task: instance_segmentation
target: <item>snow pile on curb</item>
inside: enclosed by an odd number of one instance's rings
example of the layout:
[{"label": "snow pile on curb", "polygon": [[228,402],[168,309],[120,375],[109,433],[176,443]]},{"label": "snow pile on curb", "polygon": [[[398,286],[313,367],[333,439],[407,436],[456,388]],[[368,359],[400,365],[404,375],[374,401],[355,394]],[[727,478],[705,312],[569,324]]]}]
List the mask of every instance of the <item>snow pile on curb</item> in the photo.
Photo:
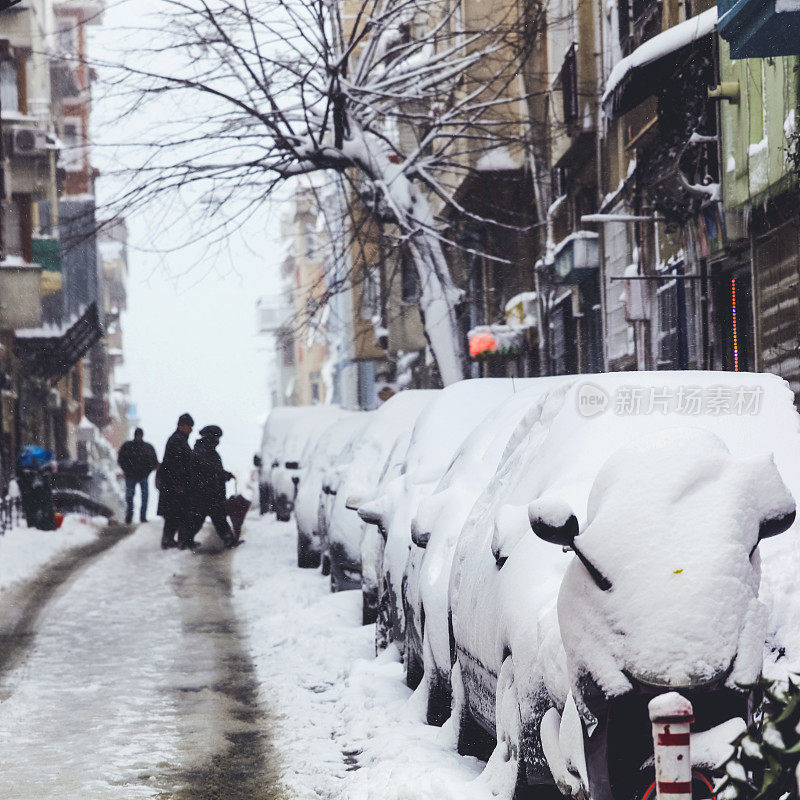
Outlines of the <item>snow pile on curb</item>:
[{"label": "snow pile on curb", "polygon": [[0,591],[7,589],[20,581],[34,577],[42,566],[66,550],[89,543],[97,538],[99,531],[109,523],[105,517],[88,518],[77,514],[68,514],[58,531],[43,531],[21,527],[16,527],[6,532],[0,539]]},{"label": "snow pile on curb", "polygon": [[496,787],[478,759],[458,756],[452,722],[440,729],[425,724],[425,699],[421,689],[413,694],[403,683],[403,670],[395,648],[374,659],[374,626],[361,626],[361,594],[353,591],[330,595],[328,581],[316,571],[296,569],[295,526],[250,515],[245,528],[246,545],[234,554],[234,597],[256,667],[261,700],[274,719],[270,732],[283,762],[278,769],[288,794],[299,800],[378,800],[497,800]]}]

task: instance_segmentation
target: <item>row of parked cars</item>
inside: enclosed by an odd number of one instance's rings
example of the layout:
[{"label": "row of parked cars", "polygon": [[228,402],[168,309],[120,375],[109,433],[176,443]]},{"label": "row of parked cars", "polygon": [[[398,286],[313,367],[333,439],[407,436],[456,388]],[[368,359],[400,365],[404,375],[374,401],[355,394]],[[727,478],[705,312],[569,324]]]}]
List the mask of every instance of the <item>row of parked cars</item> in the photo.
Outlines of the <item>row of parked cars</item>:
[{"label": "row of parked cars", "polygon": [[460,752],[486,757],[495,749],[515,765],[518,786],[556,785],[564,794],[601,800],[642,798],[653,779],[653,752],[647,704],[655,695],[677,689],[694,704],[697,767],[712,769],[754,708],[749,689],[762,671],[768,615],[759,591],[762,564],[778,570],[795,534],[795,495],[800,489],[800,423],[789,387],[776,376],[717,372],[641,372],[545,378],[466,380],[443,389],[401,391],[373,412],[352,412],[332,407],[274,409],[265,424],[261,454],[261,510],[296,520],[298,566],[321,568],[333,591],[361,590],[364,624],[374,623],[377,650],[394,643],[402,655],[409,687],[425,686],[428,722],[439,725],[454,714]]}]

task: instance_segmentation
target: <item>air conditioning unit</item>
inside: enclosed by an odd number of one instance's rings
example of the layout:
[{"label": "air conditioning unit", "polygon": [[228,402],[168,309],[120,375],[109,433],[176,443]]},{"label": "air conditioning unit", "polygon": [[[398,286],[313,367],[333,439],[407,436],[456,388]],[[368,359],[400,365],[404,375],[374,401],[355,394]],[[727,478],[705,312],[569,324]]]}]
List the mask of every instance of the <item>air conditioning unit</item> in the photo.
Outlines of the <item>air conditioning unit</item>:
[{"label": "air conditioning unit", "polygon": [[18,126],[13,126],[10,131],[11,141],[11,150],[13,155],[22,156],[32,156],[40,154],[47,150],[47,138],[46,133],[35,128]]}]

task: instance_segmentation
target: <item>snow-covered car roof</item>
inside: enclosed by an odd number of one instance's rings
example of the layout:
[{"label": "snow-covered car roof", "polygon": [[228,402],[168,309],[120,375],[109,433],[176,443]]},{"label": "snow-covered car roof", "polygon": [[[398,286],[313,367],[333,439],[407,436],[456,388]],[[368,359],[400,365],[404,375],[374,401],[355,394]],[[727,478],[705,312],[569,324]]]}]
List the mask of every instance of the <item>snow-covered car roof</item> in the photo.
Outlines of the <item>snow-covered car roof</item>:
[{"label": "snow-covered car roof", "polygon": [[589,492],[600,467],[614,451],[648,434],[676,427],[700,428],[718,435],[736,457],[773,452],[782,476],[791,490],[800,498],[800,475],[797,470],[800,441],[800,420],[793,404],[794,397],[786,382],[777,376],[766,374],[695,371],[608,373],[580,377],[550,394],[538,424],[547,428],[546,436],[534,452],[530,447],[518,447],[512,458],[522,462],[527,461],[524,491],[531,499],[557,486],[559,495],[570,504],[580,521],[584,520]]},{"label": "snow-covered car roof", "polygon": [[529,388],[542,379],[529,379],[492,378],[459,381],[445,388],[439,394],[419,416],[414,427],[406,459],[406,470],[412,483],[420,483],[438,480],[447,469],[460,445],[476,426],[482,422],[489,411],[514,394]]},{"label": "snow-covered car roof", "polygon": [[272,410],[265,424],[262,440],[262,457],[278,455],[282,459],[299,460],[308,441],[318,435],[327,425],[352,413],[335,406],[300,406],[296,407],[280,407]]},{"label": "snow-covered car roof", "polygon": [[352,441],[352,456],[347,481],[375,485],[380,471],[389,453],[400,435],[405,431],[411,429],[420,414],[435,398],[441,394],[441,390],[405,390],[394,395],[375,411],[370,423],[361,434]]},{"label": "snow-covered car roof", "polygon": [[357,435],[369,422],[371,412],[352,412],[352,413],[327,424],[317,439],[310,439],[302,456],[303,465],[312,468],[324,470],[330,466],[338,455],[347,447],[349,441]]},{"label": "snow-covered car roof", "polygon": [[563,376],[516,381],[515,392],[489,411],[466,437],[456,450],[434,493],[438,493],[461,481],[463,476],[469,477],[483,466],[483,461],[493,466],[512,449],[515,441],[512,437],[518,429],[523,434],[527,428],[525,421],[527,415],[545,393],[572,380]]}]

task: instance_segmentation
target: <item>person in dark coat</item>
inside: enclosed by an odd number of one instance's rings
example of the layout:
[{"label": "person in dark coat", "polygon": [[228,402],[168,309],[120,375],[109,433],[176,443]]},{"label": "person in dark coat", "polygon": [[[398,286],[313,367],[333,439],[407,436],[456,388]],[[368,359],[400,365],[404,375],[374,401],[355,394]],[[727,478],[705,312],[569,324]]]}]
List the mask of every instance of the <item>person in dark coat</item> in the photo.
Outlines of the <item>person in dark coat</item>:
[{"label": "person in dark coat", "polygon": [[126,504],[126,524],[131,524],[133,515],[133,505],[136,486],[140,487],[140,519],[143,523],[147,521],[148,487],[148,479],[150,474],[158,465],[158,460],[155,450],[152,445],[143,440],[144,431],[140,428],[136,428],[133,440],[123,443],[118,452],[118,463],[124,474],[126,486],[125,490]]},{"label": "person in dark coat", "polygon": [[226,492],[225,485],[227,481],[233,478],[233,474],[224,469],[221,458],[216,449],[222,434],[222,429],[215,425],[209,425],[200,430],[200,437],[195,443],[192,455],[191,498],[191,515],[192,521],[189,529],[191,534],[186,546],[194,546],[194,536],[198,533],[206,518],[210,517],[218,535],[228,549],[237,545],[237,541],[227,520],[225,506]]},{"label": "person in dark coat", "polygon": [[188,439],[193,429],[194,419],[186,412],[179,417],[177,428],[167,441],[162,462],[156,474],[156,483],[160,493],[159,497],[158,514],[164,518],[164,525],[161,546],[163,550],[174,547],[186,540],[189,521],[192,452]]}]

